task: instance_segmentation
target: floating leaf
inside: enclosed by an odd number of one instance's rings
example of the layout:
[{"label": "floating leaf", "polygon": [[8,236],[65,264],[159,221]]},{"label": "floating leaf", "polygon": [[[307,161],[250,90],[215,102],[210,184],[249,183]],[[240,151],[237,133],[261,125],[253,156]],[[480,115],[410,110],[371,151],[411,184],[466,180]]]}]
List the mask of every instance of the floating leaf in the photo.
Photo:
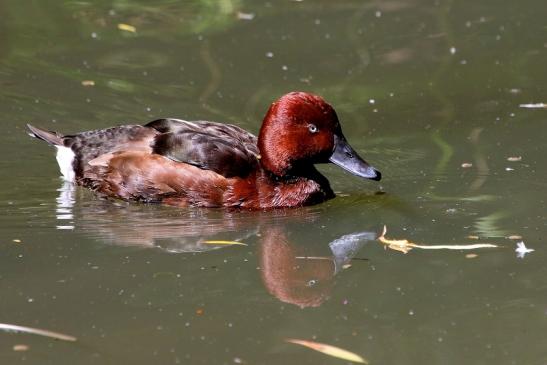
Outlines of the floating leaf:
[{"label": "floating leaf", "polygon": [[27,351],[29,350],[29,346],[24,344],[17,344],[13,346],[13,350],[19,352]]},{"label": "floating leaf", "polygon": [[71,336],[46,330],[16,325],[10,324],[0,323],[0,330],[16,332],[21,332],[33,334],[47,337],[55,339],[73,342],[77,340],[76,337]]},{"label": "floating leaf", "polygon": [[393,240],[387,239],[386,240],[385,235],[387,231],[387,227],[384,225],[382,233],[378,239],[381,242],[387,245],[388,248],[405,253],[405,254],[410,251],[410,250],[416,246],[415,244],[405,239],[403,240]]},{"label": "floating leaf", "polygon": [[129,32],[134,33],[136,33],[136,27],[134,27],[134,26],[122,23],[121,23],[117,25],[118,29]]},{"label": "floating leaf", "polygon": [[382,233],[377,239],[391,249],[405,253],[405,254],[414,248],[427,249],[432,249],[467,250],[481,248],[493,248],[498,247],[497,245],[485,243],[486,244],[477,244],[455,245],[422,245],[416,244],[405,239],[399,240],[386,239],[385,235],[387,231],[387,227],[384,225]]},{"label": "floating leaf", "polygon": [[215,245],[239,245],[248,246],[245,243],[236,241],[218,240],[208,240],[203,242],[206,244]]},{"label": "floating leaf", "polygon": [[241,20],[253,20],[255,18],[255,14],[253,13],[251,13],[237,12],[237,18]]},{"label": "floating leaf", "polygon": [[327,344],[319,343],[311,341],[295,339],[287,339],[284,341],[291,343],[301,345],[330,356],[338,358],[349,361],[367,364],[369,362],[362,357],[356,354],[346,350],[333,346]]}]

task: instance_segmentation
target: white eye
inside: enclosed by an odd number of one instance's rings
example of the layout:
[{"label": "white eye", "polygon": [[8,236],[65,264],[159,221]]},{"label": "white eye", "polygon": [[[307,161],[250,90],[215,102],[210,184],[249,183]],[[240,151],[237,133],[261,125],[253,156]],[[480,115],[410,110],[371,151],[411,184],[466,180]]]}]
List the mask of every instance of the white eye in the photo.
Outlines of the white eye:
[{"label": "white eye", "polygon": [[308,128],[311,133],[315,133],[318,132],[318,128],[313,124],[309,124]]}]

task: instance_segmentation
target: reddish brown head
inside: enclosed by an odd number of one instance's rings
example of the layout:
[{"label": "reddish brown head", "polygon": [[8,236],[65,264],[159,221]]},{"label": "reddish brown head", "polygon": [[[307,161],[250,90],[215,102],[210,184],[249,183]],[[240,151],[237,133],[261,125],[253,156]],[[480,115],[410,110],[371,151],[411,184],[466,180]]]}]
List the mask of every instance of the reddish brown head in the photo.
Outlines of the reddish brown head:
[{"label": "reddish brown head", "polygon": [[343,134],[335,111],[324,99],[318,96],[303,92],[293,92],[283,96],[271,105],[263,121],[258,140],[258,145],[261,155],[261,163],[265,169],[278,176],[284,176],[304,167],[317,163],[333,162],[356,175],[376,180],[380,180],[380,173],[370,166],[360,158],[347,142]]}]

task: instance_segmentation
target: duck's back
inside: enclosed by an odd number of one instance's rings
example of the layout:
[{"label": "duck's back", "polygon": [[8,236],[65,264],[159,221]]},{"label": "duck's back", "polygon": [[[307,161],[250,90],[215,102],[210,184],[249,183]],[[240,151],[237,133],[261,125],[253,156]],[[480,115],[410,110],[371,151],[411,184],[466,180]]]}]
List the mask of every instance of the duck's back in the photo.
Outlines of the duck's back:
[{"label": "duck's back", "polygon": [[154,139],[152,147],[153,152],[175,161],[190,164],[205,170],[211,170],[225,177],[243,177],[257,167],[259,155],[256,136],[234,125],[202,121],[192,122],[175,119],[162,119],[147,123],[145,127],[153,129],[160,133]]},{"label": "duck's back", "polygon": [[[87,169],[89,168],[89,162],[103,155],[120,151],[141,151],[149,153],[153,152],[153,144],[155,139],[160,133],[154,129],[139,125],[124,125],[105,129],[88,131],[73,135],[68,135],[63,137],[63,146],[67,148],[74,153],[74,159],[72,164],[76,179],[83,178]],[[60,153],[66,152],[60,149]]]},{"label": "duck's back", "polygon": [[48,132],[32,127],[34,135],[55,145],[59,148],[66,147],[74,154],[73,166],[76,179],[83,178],[87,169],[91,167],[90,162],[104,155],[133,151],[160,155],[173,161],[193,165],[205,170],[211,170],[225,177],[244,176],[257,166],[259,156],[256,137],[250,133],[237,126],[204,121],[187,121],[175,119],[159,119],[144,125],[124,125],[105,129],[88,131],[72,135],[62,136],[53,132]]},{"label": "duck's back", "polygon": [[229,186],[228,180],[243,179],[259,168],[259,156],[256,137],[237,126],[203,121],[193,122],[175,119],[159,119],[144,125],[126,125],[65,136],[29,126],[33,135],[50,143],[58,148],[57,160],[65,179],[73,181],[108,196],[119,197],[132,200],[159,201],[175,197],[183,204],[213,206],[222,205],[223,193]]}]

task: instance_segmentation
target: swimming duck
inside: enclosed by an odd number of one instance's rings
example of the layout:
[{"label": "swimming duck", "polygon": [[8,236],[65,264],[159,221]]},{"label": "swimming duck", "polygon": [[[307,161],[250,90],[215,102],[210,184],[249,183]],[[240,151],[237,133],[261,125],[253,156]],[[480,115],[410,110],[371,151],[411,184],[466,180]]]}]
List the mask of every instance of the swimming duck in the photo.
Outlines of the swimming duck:
[{"label": "swimming duck", "polygon": [[281,97],[270,106],[257,137],[237,126],[204,121],[188,121],[176,119],[159,119],[144,125],[127,125],[69,135],[64,135],[28,125],[30,135],[57,147],[57,161],[64,179],[91,189],[104,196],[131,201],[154,202],[179,206],[220,207],[236,207],[246,209],[264,209],[312,205],[333,198],[334,194],[327,179],[316,170],[314,164],[331,162],[360,177],[380,181],[381,174],[361,158],[347,142],[334,109],[321,97],[306,92],[291,92]]}]

